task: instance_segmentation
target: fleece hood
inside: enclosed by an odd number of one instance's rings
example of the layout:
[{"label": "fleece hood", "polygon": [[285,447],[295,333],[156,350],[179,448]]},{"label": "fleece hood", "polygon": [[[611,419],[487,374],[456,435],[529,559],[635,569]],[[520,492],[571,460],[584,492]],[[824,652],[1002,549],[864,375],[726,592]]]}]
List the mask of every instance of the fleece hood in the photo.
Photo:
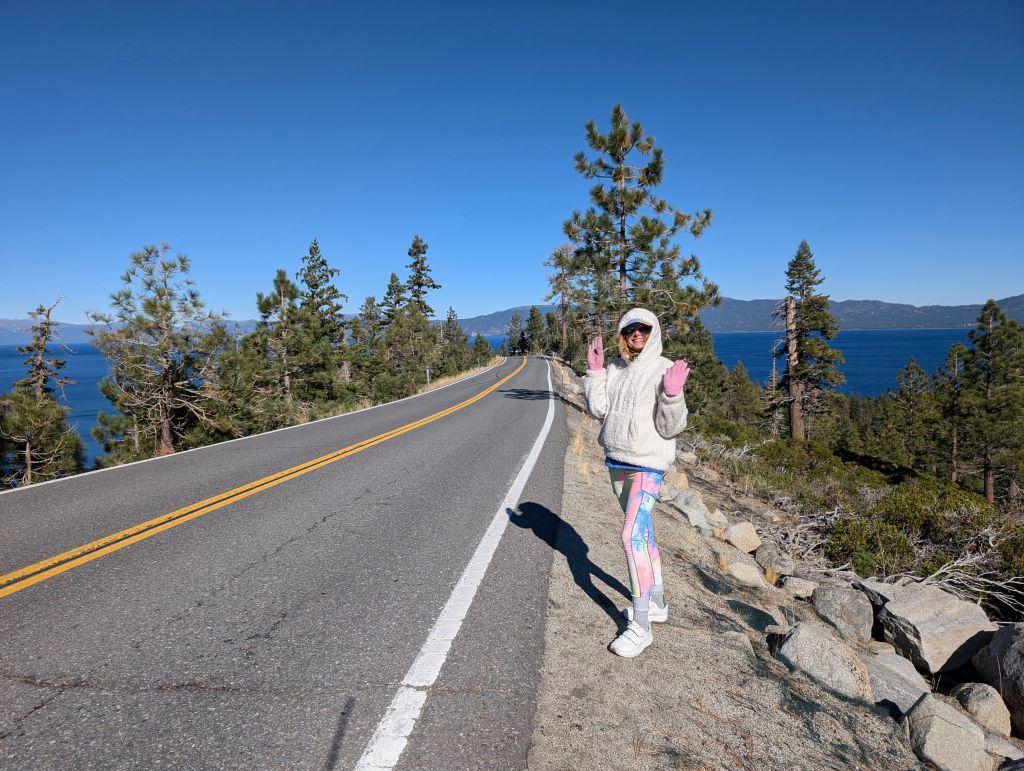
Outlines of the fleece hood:
[{"label": "fleece hood", "polygon": [[618,329],[620,336],[623,329],[633,323],[638,323],[650,326],[652,330],[644,347],[633,363],[644,362],[655,360],[661,356],[663,348],[660,324],[656,315],[647,309],[635,308],[626,312],[619,321]]}]

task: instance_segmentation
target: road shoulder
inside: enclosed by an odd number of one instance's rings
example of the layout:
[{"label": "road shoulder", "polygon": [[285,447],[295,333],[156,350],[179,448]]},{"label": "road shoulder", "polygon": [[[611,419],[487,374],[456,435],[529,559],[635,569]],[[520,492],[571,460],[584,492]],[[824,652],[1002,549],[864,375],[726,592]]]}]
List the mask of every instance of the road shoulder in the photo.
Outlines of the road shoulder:
[{"label": "road shoulder", "polygon": [[805,678],[792,676],[771,654],[758,622],[758,608],[786,608],[794,620],[807,612],[780,589],[748,590],[722,574],[716,546],[696,534],[673,509],[658,504],[656,518],[670,612],[669,623],[655,626],[655,643],[637,659],[619,659],[605,648],[623,626],[619,610],[629,602],[628,581],[620,538],[621,515],[610,489],[597,439],[598,423],[582,413],[578,379],[563,369],[559,378],[569,430],[560,526],[549,583],[543,668],[528,764],[530,769],[745,768],[913,768],[919,766],[891,720],[867,706],[843,701]]}]

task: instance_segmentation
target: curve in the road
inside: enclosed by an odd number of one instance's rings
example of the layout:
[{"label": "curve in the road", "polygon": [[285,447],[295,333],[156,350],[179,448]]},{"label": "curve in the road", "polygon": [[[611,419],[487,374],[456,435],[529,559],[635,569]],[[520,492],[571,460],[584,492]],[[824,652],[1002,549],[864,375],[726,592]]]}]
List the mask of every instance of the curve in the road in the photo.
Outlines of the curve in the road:
[{"label": "curve in the road", "polygon": [[473,404],[496,390],[522,371],[527,362],[526,357],[512,373],[464,401],[415,421],[331,452],[301,464],[269,475],[178,509],[0,576],[0,598],[4,597],[201,516],[326,466],[438,420]]}]

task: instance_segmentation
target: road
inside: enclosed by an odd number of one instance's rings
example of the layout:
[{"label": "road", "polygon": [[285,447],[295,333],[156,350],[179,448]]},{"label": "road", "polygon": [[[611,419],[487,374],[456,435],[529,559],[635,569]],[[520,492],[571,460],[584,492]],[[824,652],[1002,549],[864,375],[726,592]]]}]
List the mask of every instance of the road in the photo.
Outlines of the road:
[{"label": "road", "polygon": [[315,423],[0,495],[0,658],[0,767],[12,768],[190,767],[462,769],[523,767],[532,727],[553,538],[560,504],[565,433],[561,404],[550,394],[546,360],[510,360],[498,368],[423,396]]}]

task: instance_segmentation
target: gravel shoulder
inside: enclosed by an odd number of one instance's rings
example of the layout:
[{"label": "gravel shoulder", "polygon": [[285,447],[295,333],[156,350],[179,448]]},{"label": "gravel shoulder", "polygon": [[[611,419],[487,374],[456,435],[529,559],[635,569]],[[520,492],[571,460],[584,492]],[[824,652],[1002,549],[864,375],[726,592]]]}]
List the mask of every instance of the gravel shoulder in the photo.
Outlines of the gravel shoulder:
[{"label": "gravel shoulder", "polygon": [[[791,671],[773,657],[765,627],[813,617],[813,610],[781,588],[748,588],[724,572],[730,562],[753,559],[719,540],[702,536],[673,508],[658,503],[655,516],[670,611],[669,623],[654,625],[655,643],[637,659],[620,659],[607,650],[607,645],[625,625],[620,610],[629,603],[628,579],[620,538],[622,516],[610,487],[597,439],[599,424],[584,414],[578,379],[561,367],[558,385],[567,407],[569,433],[560,524],[549,585],[542,678],[527,765],[532,769],[908,769],[921,767],[896,722],[872,705],[844,699]],[[711,507],[717,505],[725,512],[748,509],[754,503],[679,466]]]}]

